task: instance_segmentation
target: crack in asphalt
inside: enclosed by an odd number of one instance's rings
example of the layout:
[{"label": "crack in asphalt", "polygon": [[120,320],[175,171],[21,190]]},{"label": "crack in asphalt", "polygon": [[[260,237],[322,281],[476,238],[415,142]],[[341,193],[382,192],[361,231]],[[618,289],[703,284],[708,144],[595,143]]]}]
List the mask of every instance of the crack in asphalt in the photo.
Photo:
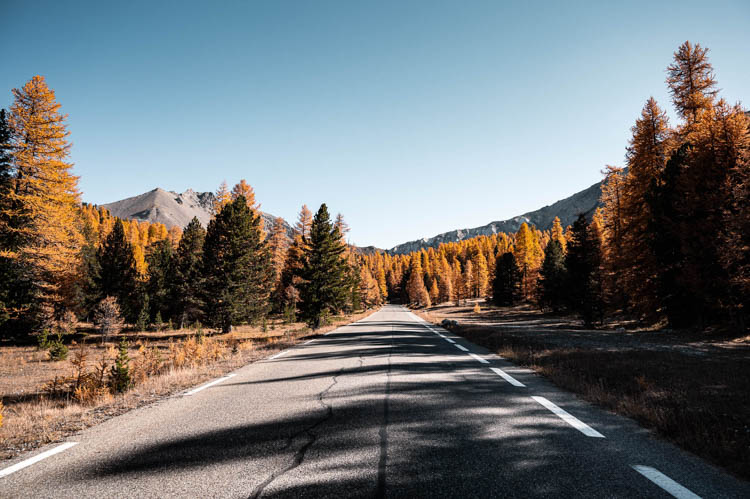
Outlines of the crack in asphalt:
[{"label": "crack in asphalt", "polygon": [[298,450],[295,454],[290,464],[286,467],[271,474],[265,481],[261,483],[249,497],[249,499],[255,499],[261,496],[267,486],[279,477],[299,466],[303,462],[307,452],[317,439],[318,435],[313,431],[332,417],[333,413],[332,407],[324,402],[323,400],[327,392],[331,390],[337,383],[337,379],[345,369],[342,367],[336,375],[332,377],[332,383],[318,394],[318,403],[325,409],[325,415],[314,423],[289,437],[284,449],[289,448],[294,440],[301,435],[306,434],[307,440]]},{"label": "crack in asphalt", "polygon": [[380,498],[385,497],[386,485],[386,473],[388,437],[387,432],[387,428],[389,421],[389,404],[392,364],[391,359],[393,351],[393,332],[394,326],[391,326],[390,347],[388,357],[388,366],[384,400],[383,421],[379,430],[380,442],[380,453],[378,465],[378,469],[376,497]]}]

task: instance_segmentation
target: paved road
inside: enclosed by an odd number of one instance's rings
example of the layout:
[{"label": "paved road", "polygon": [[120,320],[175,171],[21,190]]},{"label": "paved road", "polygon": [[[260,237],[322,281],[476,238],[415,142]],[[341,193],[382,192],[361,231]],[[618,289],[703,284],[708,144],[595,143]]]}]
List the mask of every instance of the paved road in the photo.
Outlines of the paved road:
[{"label": "paved road", "polygon": [[371,316],[290,350],[278,357],[246,366],[209,387],[190,394],[183,393],[100,424],[69,439],[77,445],[60,447],[58,443],[2,465],[3,469],[37,456],[49,456],[13,473],[0,471],[0,497],[374,497],[671,497],[696,497],[750,497],[750,486],[652,436],[631,421],[597,409],[537,377],[440,328],[431,327],[403,308],[389,305]]}]

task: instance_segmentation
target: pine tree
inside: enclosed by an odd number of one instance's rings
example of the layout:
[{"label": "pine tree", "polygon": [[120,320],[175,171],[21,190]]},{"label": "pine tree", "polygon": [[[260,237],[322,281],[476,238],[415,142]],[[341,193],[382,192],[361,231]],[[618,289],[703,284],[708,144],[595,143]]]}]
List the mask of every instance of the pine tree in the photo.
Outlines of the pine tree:
[{"label": "pine tree", "polygon": [[272,273],[269,249],[262,236],[260,217],[251,211],[244,196],[240,195],[236,199],[225,205],[207,227],[203,252],[203,276],[205,284],[204,298],[209,321],[215,327],[219,327],[225,333],[230,331],[232,326],[239,323],[256,321],[266,316],[269,306],[269,299],[272,283]]},{"label": "pine tree", "polygon": [[565,255],[561,243],[555,238],[550,241],[546,247],[544,253],[544,259],[540,270],[539,291],[539,303],[542,309],[550,309],[556,313],[561,310],[565,300],[566,269],[565,266]]},{"label": "pine tree", "polygon": [[204,283],[202,269],[203,249],[206,233],[198,219],[194,217],[186,227],[174,255],[172,269],[168,287],[171,296],[172,310],[172,315],[179,323],[181,328],[204,318],[203,312],[205,305],[202,292]]},{"label": "pine tree", "polygon": [[324,202],[317,212],[311,224],[310,233],[305,250],[304,266],[301,271],[302,281],[300,285],[301,311],[304,319],[314,328],[320,327],[326,315],[335,313],[343,309],[347,300],[349,285],[347,277],[347,264],[343,255],[346,249],[341,240],[341,235],[337,229],[332,226],[327,208]]},{"label": "pine tree", "polygon": [[497,257],[496,264],[495,278],[493,284],[493,301],[496,305],[503,306],[511,306],[515,304],[519,298],[522,275],[516,263],[514,254],[511,252],[507,252]]},{"label": "pine tree", "polygon": [[96,282],[100,298],[111,296],[115,298],[119,304],[125,318],[129,323],[134,323],[140,310],[138,291],[138,278],[131,244],[126,241],[122,220],[117,219],[113,229],[97,252],[97,256],[99,271]]},{"label": "pine tree", "polygon": [[585,217],[582,213],[573,225],[572,230],[572,237],[568,244],[565,262],[567,273],[567,283],[565,287],[569,309],[580,314],[586,326],[591,326],[597,318],[601,321],[603,312],[603,304],[601,292],[599,267],[601,259],[601,252],[599,240],[598,226],[591,231]]},{"label": "pine tree", "polygon": [[112,366],[110,374],[110,386],[115,393],[124,393],[132,387],[133,383],[130,373],[129,357],[128,352],[128,344],[124,337],[121,340],[114,366]]},{"label": "pine tree", "polygon": [[145,284],[145,291],[149,297],[150,305],[150,315],[154,316],[157,312],[161,313],[162,317],[170,317],[170,275],[173,270],[173,254],[172,245],[170,241],[165,238],[150,245],[147,249],[148,278]]},{"label": "pine tree", "polygon": [[[11,187],[5,194],[0,219],[0,232],[3,236],[2,256],[14,260],[21,271],[21,281],[30,285],[38,308],[43,304],[59,308],[72,302],[80,247],[83,241],[77,225],[79,205],[78,178],[71,174],[72,164],[68,162],[70,145],[67,140],[66,115],[62,115],[54,93],[47,85],[43,77],[35,76],[20,89],[13,89],[15,99],[9,113],[7,127],[10,131]],[[3,174],[7,176],[8,168],[6,163]]]}]

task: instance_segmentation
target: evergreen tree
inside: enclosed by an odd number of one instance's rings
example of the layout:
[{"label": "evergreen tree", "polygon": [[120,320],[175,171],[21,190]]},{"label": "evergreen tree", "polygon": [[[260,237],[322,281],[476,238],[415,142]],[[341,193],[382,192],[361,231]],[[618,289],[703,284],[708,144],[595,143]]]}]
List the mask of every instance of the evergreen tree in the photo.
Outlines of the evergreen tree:
[{"label": "evergreen tree", "polygon": [[556,313],[560,311],[565,301],[565,289],[566,279],[565,256],[561,243],[558,239],[552,239],[545,248],[544,255],[544,259],[540,270],[539,293],[539,303],[542,309],[550,309]]},{"label": "evergreen tree", "polygon": [[246,199],[242,195],[225,205],[208,226],[205,239],[203,257],[203,274],[205,285],[204,297],[209,321],[215,327],[219,327],[224,333],[229,332],[234,324],[259,320],[267,315],[272,281],[272,273],[269,248],[263,238],[260,218],[248,207]]},{"label": "evergreen tree", "polygon": [[598,239],[598,228],[590,230],[584,215],[581,213],[572,227],[572,237],[568,244],[565,262],[567,273],[567,284],[565,288],[569,308],[573,311],[580,314],[586,326],[591,326],[596,319],[602,320],[603,304],[601,293],[599,265],[601,260],[601,251]]},{"label": "evergreen tree", "polygon": [[170,277],[173,267],[173,251],[171,242],[167,239],[163,239],[153,243],[147,248],[146,259],[148,267],[148,279],[145,284],[145,291],[149,297],[150,309],[150,317],[154,317],[157,312],[161,313],[162,317],[170,317]]},{"label": "evergreen tree", "polygon": [[322,204],[312,222],[309,239],[305,251],[304,265],[301,271],[302,281],[300,285],[301,311],[304,318],[315,328],[319,327],[326,314],[333,314],[343,309],[348,297],[349,283],[347,277],[347,264],[343,255],[346,249],[341,240],[341,235],[338,230],[332,226],[326,204]]},{"label": "evergreen tree", "polygon": [[519,298],[522,275],[516,263],[514,254],[511,252],[507,252],[497,257],[496,264],[495,278],[493,284],[493,301],[496,305],[503,306],[511,306],[516,303]]},{"label": "evergreen tree", "polygon": [[140,307],[140,297],[138,293],[138,280],[135,261],[131,244],[127,242],[122,221],[118,218],[113,228],[99,249],[97,255],[99,274],[96,278],[96,283],[100,299],[109,296],[114,297],[119,305],[123,315],[127,322],[132,323],[136,322]]},{"label": "evergreen tree", "polygon": [[206,233],[198,219],[194,217],[185,228],[174,256],[171,275],[168,288],[171,295],[172,315],[183,328],[188,324],[204,318],[203,310],[205,305],[202,294],[203,284],[203,272],[202,268],[203,250]]}]

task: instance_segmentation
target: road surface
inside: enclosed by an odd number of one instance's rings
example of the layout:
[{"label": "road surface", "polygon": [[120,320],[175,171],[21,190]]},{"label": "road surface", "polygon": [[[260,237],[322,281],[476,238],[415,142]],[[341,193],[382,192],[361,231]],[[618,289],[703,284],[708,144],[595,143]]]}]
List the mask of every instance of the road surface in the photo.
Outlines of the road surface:
[{"label": "road surface", "polygon": [[481,497],[750,497],[749,485],[656,438],[629,420],[594,407],[553,386],[528,370],[519,368],[449,332],[426,323],[400,306],[386,306],[375,314],[265,360],[243,367],[228,376],[115,418],[70,438],[0,465],[0,497]]}]

